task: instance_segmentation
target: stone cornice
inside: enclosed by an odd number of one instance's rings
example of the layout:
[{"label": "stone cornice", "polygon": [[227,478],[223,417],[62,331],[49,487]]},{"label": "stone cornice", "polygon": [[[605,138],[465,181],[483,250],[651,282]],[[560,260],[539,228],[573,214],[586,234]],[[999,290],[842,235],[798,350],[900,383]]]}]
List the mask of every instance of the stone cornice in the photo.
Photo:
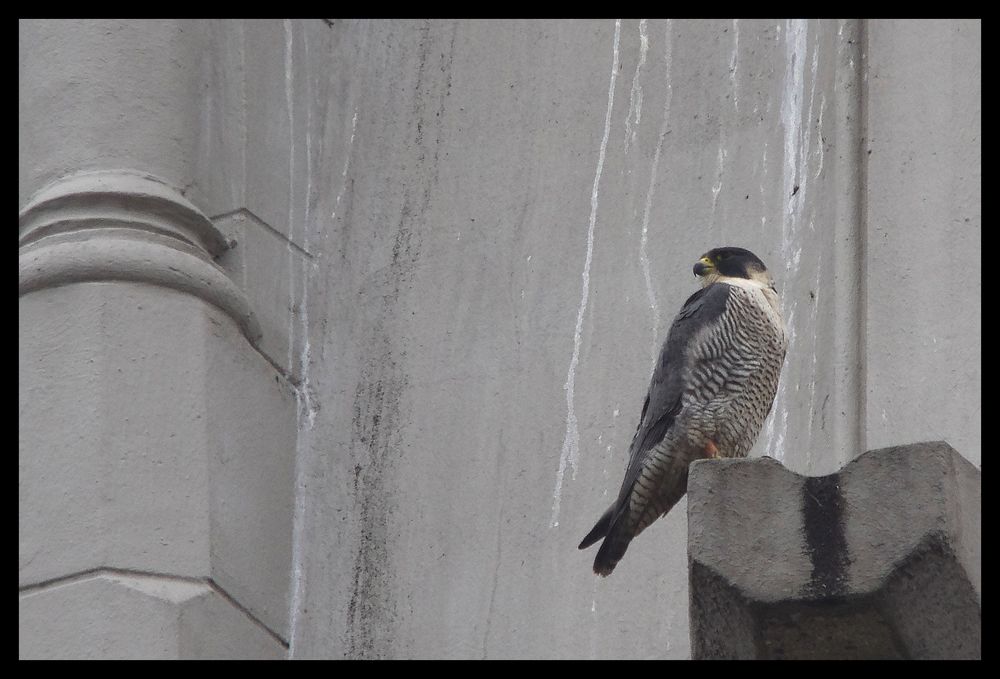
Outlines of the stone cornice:
[{"label": "stone cornice", "polygon": [[75,174],[38,191],[19,214],[19,294],[23,295],[39,289],[83,282],[125,281],[164,286],[202,298],[230,315],[251,342],[256,343],[262,334],[244,293],[211,259],[226,248],[226,240],[206,216],[174,189],[150,176],[136,173],[107,171]]}]

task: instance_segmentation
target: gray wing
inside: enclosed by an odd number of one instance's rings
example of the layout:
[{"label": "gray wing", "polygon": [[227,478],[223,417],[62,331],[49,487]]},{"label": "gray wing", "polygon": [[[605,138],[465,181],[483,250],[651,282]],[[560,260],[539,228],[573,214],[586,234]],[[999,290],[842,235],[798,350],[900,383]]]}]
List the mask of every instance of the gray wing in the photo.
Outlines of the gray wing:
[{"label": "gray wing", "polygon": [[622,505],[622,499],[627,496],[641,471],[647,452],[662,440],[674,421],[681,408],[681,398],[685,389],[684,376],[688,350],[696,334],[706,326],[715,322],[724,312],[732,286],[716,282],[696,292],[687,300],[673,322],[656,364],[636,432],[631,443],[629,460],[619,497],[619,509]]}]

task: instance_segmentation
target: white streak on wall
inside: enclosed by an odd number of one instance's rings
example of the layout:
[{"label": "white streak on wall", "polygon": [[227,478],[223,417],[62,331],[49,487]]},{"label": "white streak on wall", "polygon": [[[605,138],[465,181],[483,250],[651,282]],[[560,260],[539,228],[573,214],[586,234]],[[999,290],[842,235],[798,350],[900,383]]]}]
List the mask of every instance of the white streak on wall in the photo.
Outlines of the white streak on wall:
[{"label": "white streak on wall", "polygon": [[[341,175],[341,185],[336,198],[334,207],[331,213],[331,220],[334,220],[346,187],[348,171],[352,154],[357,122],[357,105],[355,105],[352,120],[350,137],[345,154],[345,159]],[[330,229],[325,232],[329,235]]]},{"label": "white streak on wall", "polygon": [[[311,262],[303,259],[301,268],[300,321],[300,329],[303,345],[299,362],[300,390],[303,399],[302,408],[306,415],[309,431],[314,427],[317,410],[312,398],[312,389],[309,379],[309,368],[311,356],[311,347],[309,333],[308,274]],[[311,225],[311,208],[313,192],[312,179],[312,139],[311,135],[312,121],[312,96],[309,77],[305,79],[306,93],[305,97],[307,119],[305,128],[306,162],[306,173],[307,185],[304,200],[304,212],[301,247],[305,253],[310,253],[310,243],[309,232]],[[303,46],[306,64],[308,65],[308,33],[303,34]]]},{"label": "white streak on wall", "polygon": [[759,187],[761,198],[761,228],[763,232],[766,226],[767,202],[766,181],[768,172],[767,157],[767,152],[768,148],[767,143],[765,139],[763,146],[761,157],[761,175]]},{"label": "white streak on wall", "polygon": [[[655,190],[659,162],[665,137],[668,130],[670,109],[672,97],[671,71],[672,63],[672,23],[669,19],[666,26],[665,61],[665,74],[666,93],[660,132],[650,171],[650,179],[645,202],[640,244],[640,261],[645,281],[647,296],[653,316],[651,355],[654,362],[656,358],[658,349],[657,343],[659,336],[660,314],[652,281],[651,268],[647,250],[648,236],[648,229]],[[619,415],[616,409],[615,416]]]},{"label": "white streak on wall", "polygon": [[[589,627],[589,652],[588,656],[591,660],[599,658],[597,642],[604,639],[604,630],[599,616],[593,615],[590,618],[592,624]],[[592,614],[596,614],[597,610],[596,604],[597,582],[597,578],[592,578],[591,601],[592,599],[590,610]]]},{"label": "white streak on wall", "polygon": [[[780,113],[784,138],[784,148],[782,192],[785,205],[782,215],[781,242],[780,252],[784,267],[781,283],[783,287],[782,311],[788,330],[788,352],[771,417],[766,427],[767,454],[780,461],[784,460],[789,405],[788,388],[792,380],[788,377],[791,370],[790,359],[796,355],[795,296],[791,291],[798,267],[802,247],[797,245],[797,233],[801,220],[801,211],[806,192],[804,166],[808,148],[808,124],[803,138],[803,117],[805,64],[809,22],[805,20],[787,20],[785,26],[785,46],[786,57],[783,92]],[[815,90],[815,76],[813,82],[813,94]],[[814,74],[816,65],[815,58],[813,62]]]},{"label": "white streak on wall", "polygon": [[[802,140],[797,150],[799,155],[798,162],[801,188],[804,192],[812,183],[806,181],[808,177],[808,158],[811,148],[812,133],[814,126],[813,116],[817,79],[819,48],[819,41],[814,41],[810,70],[810,91],[808,112],[804,120],[805,124],[802,128]],[[804,193],[796,204],[800,218],[798,223],[802,224],[801,214],[803,208],[807,203]],[[805,41],[803,41],[803,50],[805,47]]]},{"label": "white streak on wall", "polygon": [[613,61],[611,70],[604,129],[591,196],[591,208],[588,231],[586,256],[582,277],[582,289],[574,336],[574,347],[564,388],[567,400],[567,410],[566,431],[561,453],[555,488],[551,526],[557,528],[563,479],[567,463],[573,468],[573,477],[575,478],[578,466],[579,450],[579,436],[574,404],[574,387],[582,337],[582,326],[589,298],[589,281],[593,250],[594,231],[598,205],[598,191],[604,163],[611,124],[615,86],[619,60],[619,48],[621,19],[616,20],[613,48]]},{"label": "white streak on wall", "polygon": [[240,21],[239,25],[240,31],[240,76],[239,80],[240,88],[240,115],[241,137],[240,151],[241,155],[241,166],[240,193],[243,205],[247,204],[246,188],[247,184],[247,165],[248,131],[247,116],[248,112],[247,97],[247,88],[246,39],[246,21]]},{"label": "white streak on wall", "polygon": [[[806,116],[802,142],[798,149],[798,164],[801,184],[800,199],[795,208],[796,224],[801,227],[806,218],[802,213],[807,205],[807,196],[811,188],[811,180],[818,177],[818,172],[810,177],[808,169],[814,123],[813,113],[818,77],[819,41],[814,41],[810,70],[811,83],[808,112]],[[815,410],[815,391],[817,375],[817,366],[818,334],[817,330],[818,298],[810,299],[812,306],[812,313],[805,333],[812,338],[811,361],[808,378],[810,387],[809,404],[810,415],[807,419],[807,428],[805,445],[806,455],[806,470],[810,469],[812,445],[812,414]],[[818,295],[820,289],[821,259],[817,263],[812,279],[808,284],[814,295]],[[800,255],[802,250],[801,244],[797,249],[792,262],[793,271],[798,271]],[[810,217],[807,224],[811,232],[815,230],[814,220]],[[825,99],[821,92],[820,120]],[[822,137],[818,134],[818,145],[822,154]],[[810,207],[810,213],[814,213],[814,208]]]},{"label": "white streak on wall", "polygon": [[[811,453],[813,449],[812,429],[815,415],[818,411],[815,394],[816,390],[819,334],[817,325],[819,308],[822,303],[820,285],[823,258],[819,257],[817,261],[816,279],[812,291],[814,296],[810,301],[812,305],[812,333],[812,358],[810,384],[809,409],[809,415],[807,419],[807,430],[805,447],[807,471],[811,468]],[[812,219],[809,226],[812,227]]]},{"label": "white streak on wall", "polygon": [[[714,226],[718,196],[721,190],[723,181],[724,162],[727,155],[726,128],[725,120],[720,125],[720,140],[717,157],[716,181],[712,188],[713,195],[710,224]],[[733,33],[733,46],[730,59],[729,72],[732,94],[732,98],[734,111],[738,114],[739,109],[738,102],[738,91],[736,75],[738,64],[739,34],[739,19],[733,19],[732,29]],[[734,127],[738,124],[734,119]]]},{"label": "white streak on wall", "polygon": [[[295,255],[291,242],[294,225],[293,213],[295,198],[294,183],[295,161],[295,140],[293,99],[294,85],[293,50],[293,35],[291,21],[286,19],[283,24],[285,35],[285,52],[284,57],[286,110],[288,118],[289,132],[289,167],[287,232],[289,240],[287,246],[289,275],[293,277],[289,289],[290,296],[294,297],[294,259]],[[293,364],[294,334],[294,312],[289,315],[288,340],[288,353],[286,365],[290,371]]]},{"label": "white streak on wall", "polygon": [[724,128],[720,128],[720,141],[717,153],[716,174],[716,181],[712,188],[713,195],[711,213],[709,223],[714,225],[714,221],[718,196],[723,182],[722,178],[726,153],[724,149],[726,142]]},{"label": "white streak on wall", "polygon": [[630,104],[625,123],[625,138],[624,150],[627,155],[631,141],[635,140],[636,130],[632,126],[633,115],[636,128],[640,125],[643,94],[640,81],[640,73],[645,63],[648,49],[647,20],[641,19],[639,25],[640,47],[640,55],[633,78],[630,96]]},{"label": "white streak on wall", "polygon": [[[818,154],[819,152],[818,166],[813,178],[818,179],[823,170],[824,156],[824,143],[822,135],[822,120],[825,107],[825,93],[821,93],[821,103],[817,125],[817,132],[819,136],[818,145]],[[812,222],[810,224],[812,227]]]},{"label": "white streak on wall", "polygon": [[[305,497],[303,476],[305,472],[303,455],[307,447],[305,433],[302,426],[303,413],[308,410],[308,396],[303,397],[307,386],[306,371],[308,364],[308,321],[305,315],[306,273],[303,266],[299,306],[302,330],[306,339],[299,365],[300,383],[295,390],[299,426],[297,432],[295,470],[295,506],[293,518],[293,577],[290,606],[290,625],[289,656],[294,652],[296,633],[299,625],[301,604],[304,594],[305,579],[303,569]],[[294,82],[293,55],[293,33],[290,21],[285,19],[285,90],[287,111],[289,123],[289,183],[288,246],[290,283],[289,292],[293,302],[296,290],[295,277],[295,253],[291,246],[294,233],[293,208],[295,196],[293,189],[295,162],[294,110],[293,105]],[[295,345],[294,323],[295,313],[289,318],[289,369],[291,369],[291,355]],[[311,184],[311,165],[309,157],[311,141],[307,124],[307,137],[306,150],[308,183]],[[306,210],[303,226],[303,236],[305,241],[308,232],[309,186],[306,197]]]},{"label": "white streak on wall", "polygon": [[739,31],[739,19],[733,19],[732,29],[733,31],[733,47],[731,55],[729,70],[734,107],[737,112],[739,111],[738,100],[738,94],[736,74],[738,67]]}]

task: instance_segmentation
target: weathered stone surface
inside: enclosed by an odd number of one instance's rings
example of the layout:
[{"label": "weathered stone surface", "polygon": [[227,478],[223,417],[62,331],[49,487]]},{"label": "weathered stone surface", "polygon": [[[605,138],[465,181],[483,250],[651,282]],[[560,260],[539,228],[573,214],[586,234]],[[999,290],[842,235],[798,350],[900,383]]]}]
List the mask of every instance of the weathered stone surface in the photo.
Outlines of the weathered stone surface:
[{"label": "weathered stone surface", "polygon": [[981,473],[945,442],[929,442],[869,451],[837,473],[821,477],[798,476],[770,458],[695,462],[690,471],[688,508],[692,655],[696,658],[978,658],[981,654]]},{"label": "weathered stone surface", "polygon": [[242,610],[225,594],[208,584],[194,580],[111,572],[103,572],[22,592],[19,597],[19,658],[27,659],[281,659],[288,653],[286,646]]}]

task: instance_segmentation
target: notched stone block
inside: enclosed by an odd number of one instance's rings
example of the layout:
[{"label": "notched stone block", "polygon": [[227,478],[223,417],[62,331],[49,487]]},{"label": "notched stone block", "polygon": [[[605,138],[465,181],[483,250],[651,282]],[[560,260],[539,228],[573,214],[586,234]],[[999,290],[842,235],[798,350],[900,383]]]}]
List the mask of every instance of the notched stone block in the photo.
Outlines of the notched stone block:
[{"label": "notched stone block", "polygon": [[308,262],[308,255],[246,209],[242,209],[215,219],[215,225],[232,246],[216,260],[246,295],[260,325],[261,337],[255,342],[257,347],[296,381],[301,379],[302,366],[299,358],[302,354],[305,337],[303,310]]},{"label": "notched stone block", "polygon": [[207,583],[159,576],[105,572],[47,586],[21,594],[19,598],[19,659],[281,659],[287,657],[287,645],[249,617],[229,599]]},{"label": "notched stone block", "polygon": [[981,472],[944,442],[930,442],[869,451],[830,476],[800,477],[772,459],[700,460],[691,466],[688,486],[690,609],[693,658],[981,658]]}]

